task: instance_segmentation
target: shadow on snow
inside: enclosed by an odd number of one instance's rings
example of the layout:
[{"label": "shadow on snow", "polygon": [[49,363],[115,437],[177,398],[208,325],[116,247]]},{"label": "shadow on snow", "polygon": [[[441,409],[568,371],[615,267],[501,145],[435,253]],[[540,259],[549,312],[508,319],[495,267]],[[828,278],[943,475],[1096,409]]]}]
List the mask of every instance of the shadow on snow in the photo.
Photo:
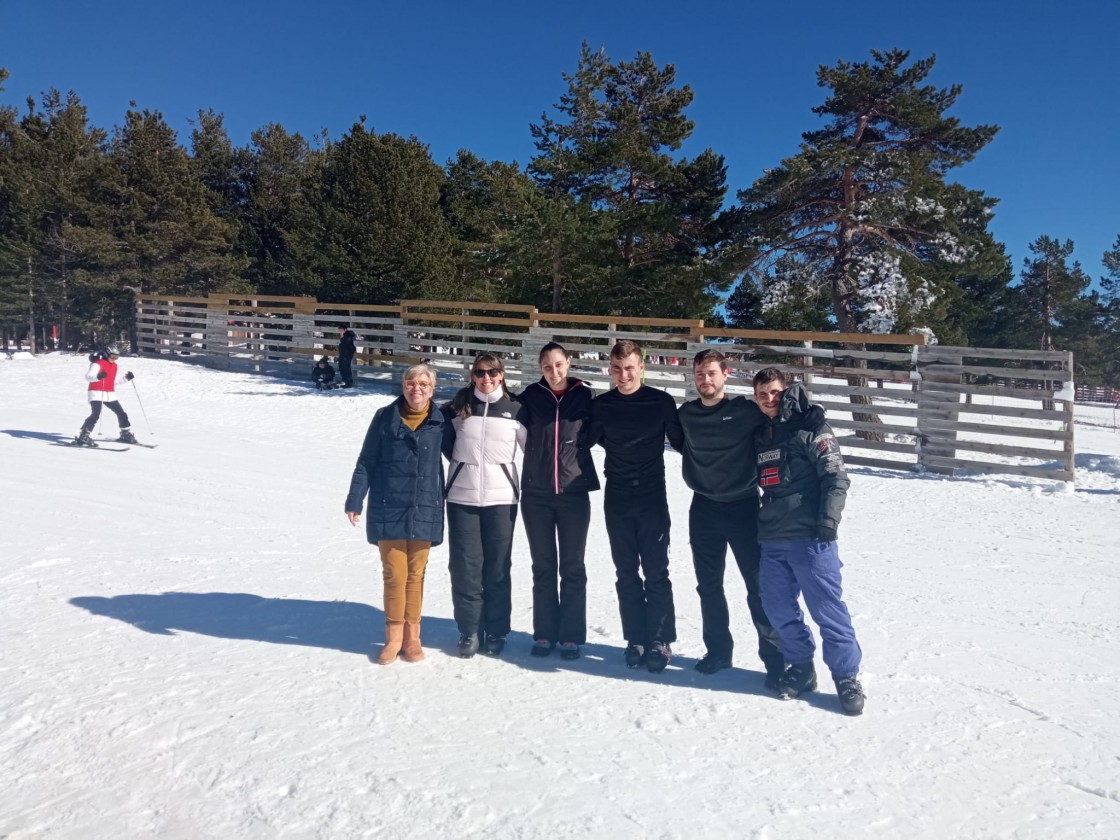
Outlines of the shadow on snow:
[{"label": "shadow on snow", "polygon": [[[70,599],[71,604],[94,615],[116,619],[151,634],[168,635],[185,632],[214,637],[335,650],[363,656],[376,656],[384,637],[384,611],[369,605],[345,601],[319,601],[283,598],[267,598],[246,593],[200,593],[168,592],[156,594],[127,594],[110,597],[82,596]],[[624,665],[622,647],[593,643],[582,646],[580,660],[561,660],[557,651],[547,658],[531,657],[532,636],[522,632],[511,632],[502,655],[494,658],[480,652],[476,658],[540,673],[570,671],[601,678],[702,689],[745,695],[774,696],[766,690],[760,664],[751,665],[755,670],[736,668],[705,676],[693,670],[694,659],[675,656],[667,670],[655,676],[644,669],[629,669]],[[429,658],[441,653],[449,659],[459,660],[456,650],[459,632],[453,619],[424,616],[422,633]],[[835,696],[826,690],[802,698],[813,706],[837,712]],[[463,668],[475,666],[475,662],[463,661]]]}]

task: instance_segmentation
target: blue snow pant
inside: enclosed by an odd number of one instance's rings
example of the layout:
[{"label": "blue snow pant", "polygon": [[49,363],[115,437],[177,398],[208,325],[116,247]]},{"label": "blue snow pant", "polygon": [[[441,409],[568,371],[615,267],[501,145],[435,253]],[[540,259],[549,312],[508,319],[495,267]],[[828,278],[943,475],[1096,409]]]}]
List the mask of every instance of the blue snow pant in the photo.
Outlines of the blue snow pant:
[{"label": "blue snow pant", "polygon": [[801,540],[784,542],[762,542],[760,578],[763,608],[780,636],[782,650],[789,665],[810,662],[814,659],[815,642],[798,603],[798,595],[802,594],[809,613],[818,626],[822,637],[824,661],[834,677],[853,676],[859,673],[862,651],[856,639],[848,608],[842,599],[841,564],[836,542]]}]

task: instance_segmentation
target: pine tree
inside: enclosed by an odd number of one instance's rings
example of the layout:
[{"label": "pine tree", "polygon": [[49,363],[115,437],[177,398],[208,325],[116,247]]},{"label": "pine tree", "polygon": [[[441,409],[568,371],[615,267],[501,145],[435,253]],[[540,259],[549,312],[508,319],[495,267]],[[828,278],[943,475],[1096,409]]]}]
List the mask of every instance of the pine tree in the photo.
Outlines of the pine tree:
[{"label": "pine tree", "polygon": [[444,171],[432,161],[427,147],[414,137],[406,139],[393,134],[377,135],[359,120],[341,140],[325,148],[320,167],[312,173],[317,182],[307,191],[306,209],[289,236],[297,270],[306,272],[320,300],[384,304],[412,297],[454,297],[450,231],[438,205]]},{"label": "pine tree", "polygon": [[1103,261],[1107,274],[1100,279],[1103,329],[1102,343],[1104,347],[1102,357],[1103,382],[1114,387],[1120,387],[1120,234],[1111,248],[1103,254]]},{"label": "pine tree", "polygon": [[313,152],[308,142],[298,133],[290,133],[280,124],[272,123],[252,133],[249,148],[238,155],[238,175],[244,197],[244,208],[241,220],[239,249],[249,260],[246,277],[254,287],[264,293],[287,295],[315,294],[315,286],[296,268],[292,240],[302,220],[308,218],[306,194],[318,190],[318,162],[323,153]]},{"label": "pine tree", "polygon": [[556,106],[557,120],[546,115],[531,128],[538,153],[528,169],[552,204],[551,223],[540,230],[551,244],[552,279],[555,305],[573,309],[563,299],[573,280],[584,285],[579,306],[622,314],[703,317],[710,315],[720,293],[729,288],[738,271],[724,258],[725,231],[719,213],[726,191],[726,169],[722,158],[709,149],[692,159],[674,157],[695,126],[684,114],[694,95],[688,86],[677,87],[674,66],[659,67],[648,53],[639,53],[634,60],[612,65],[603,50],[594,52],[584,43],[575,75],[565,75],[567,90]]},{"label": "pine tree", "polygon": [[1068,266],[1075,244],[1068,238],[1064,243],[1045,235],[1030,243],[1029,250],[1035,256],[1024,259],[1019,289],[1026,319],[1024,326],[1035,347],[1042,350],[1070,349],[1070,344],[1079,338],[1079,331],[1073,324],[1083,322],[1087,300],[1085,294],[1091,283],[1091,278],[1082,271],[1079,261]]},{"label": "pine tree", "polygon": [[890,332],[922,324],[938,297],[957,278],[975,274],[974,260],[993,245],[985,227],[994,201],[945,181],[948,171],[972,159],[995,135],[997,126],[963,127],[956,118],[944,116],[962,92],[959,84],[943,90],[923,84],[934,65],[934,56],[905,66],[910,53],[894,49],[888,52],[872,51],[872,62],[819,67],[817,83],[831,94],[814,112],[831,119],[823,129],[804,133],[800,152],[769,171],[749,189],[741,192],[740,239],[756,277],[766,277],[783,255],[795,255],[807,281],[828,289],[837,327],[844,332]]}]

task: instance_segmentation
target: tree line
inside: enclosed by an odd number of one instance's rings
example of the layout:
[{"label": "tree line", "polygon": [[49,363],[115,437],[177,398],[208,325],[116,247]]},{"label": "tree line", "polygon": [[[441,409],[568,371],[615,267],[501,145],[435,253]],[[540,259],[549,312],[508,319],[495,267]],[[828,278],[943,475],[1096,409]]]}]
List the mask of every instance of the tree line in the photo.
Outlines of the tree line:
[{"label": "tree line", "polygon": [[[1105,257],[1098,290],[1073,257],[1071,240],[1039,235],[1017,277],[1005,249],[987,228],[998,199],[951,180],[952,172],[978,154],[999,131],[996,125],[965,126],[949,113],[963,89],[928,84],[935,57],[913,60],[905,50],[872,51],[870,60],[818,68],[824,101],[813,109],[821,126],[803,133],[797,154],[777,162],[729,202],[725,157],[708,148],[691,158],[680,151],[696,126],[687,114],[694,92],[647,52],[619,63],[584,44],[574,73],[564,75],[560,98],[529,128],[536,152],[527,165],[487,160],[463,148],[442,167],[419,138],[376,132],[362,116],[340,137],[305,137],[274,122],[253,132],[246,146],[233,144],[218,113],[200,110],[185,147],[160,113],[133,105],[111,132],[92,125],[77,94],[50,90],[24,107],[0,106],[0,329],[44,343],[50,325],[63,348],[134,330],[135,296],[147,294],[201,295],[217,292],[315,296],[323,301],[382,304],[410,297],[524,303],[555,312],[698,318],[726,326],[878,333],[924,331],[949,344],[1074,350],[1083,381],[1120,385],[1120,236]],[[10,74],[0,67],[0,92]]]}]

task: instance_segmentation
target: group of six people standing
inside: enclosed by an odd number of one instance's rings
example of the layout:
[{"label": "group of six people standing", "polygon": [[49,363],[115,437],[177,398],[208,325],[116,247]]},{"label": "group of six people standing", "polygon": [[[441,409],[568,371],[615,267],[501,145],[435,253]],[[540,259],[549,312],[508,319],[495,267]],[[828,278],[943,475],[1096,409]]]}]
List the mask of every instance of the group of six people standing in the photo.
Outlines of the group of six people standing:
[{"label": "group of six people standing", "polygon": [[[595,444],[605,448],[604,515],[612,556],[628,666],[659,673],[668,665],[677,636],[669,560],[670,521],[664,462],[664,441],[681,453],[683,478],[694,494],[689,513],[689,532],[707,653],[694,667],[707,675],[732,666],[733,641],[723,580],[728,546],[746,584],[748,605],[769,689],[786,700],[816,688],[815,642],[799,607],[799,594],[821,631],[824,655],[845,713],[862,713],[865,697],[858,679],[861,653],[842,594],[836,535],[848,485],[839,448],[821,409],[774,367],[754,376],[755,401],[724,393],[731,366],[717,349],[702,350],[692,362],[697,398],[679,407],[668,393],[643,384],[643,352],[636,343],[624,339],[613,346],[609,361],[613,389],[594,398],[589,386],[568,374],[571,355],[558,343],[548,343],[539,354],[542,377],[515,397],[508,391],[502,359],[489,352],[473,357],[470,383],[443,407],[434,403],[436,373],[427,364],[406,370],[402,397],[375,413],[353,473],[344,511],[355,526],[368,497],[367,538],[379,547],[383,565],[386,641],[376,661],[421,660],[420,626],[424,573],[430,548],[443,542],[445,501],[454,617],[460,633],[458,655],[501,654],[511,629],[511,574],[513,533],[520,505],[533,564],[533,655],[577,659],[586,640],[586,573],[584,559],[590,516],[589,493],[601,488],[590,453]],[[519,449],[523,452],[521,477],[514,461]]]}]

